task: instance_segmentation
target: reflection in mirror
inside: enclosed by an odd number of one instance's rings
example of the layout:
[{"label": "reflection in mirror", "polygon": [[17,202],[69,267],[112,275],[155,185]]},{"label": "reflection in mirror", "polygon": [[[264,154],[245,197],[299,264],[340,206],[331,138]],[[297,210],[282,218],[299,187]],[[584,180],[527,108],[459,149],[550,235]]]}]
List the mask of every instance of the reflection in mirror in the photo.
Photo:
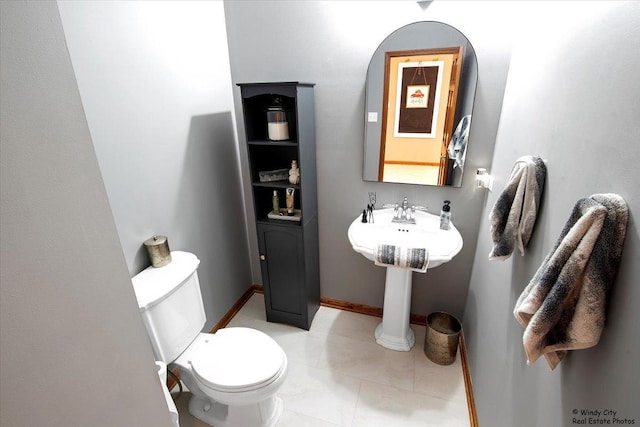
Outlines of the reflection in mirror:
[{"label": "reflection in mirror", "polygon": [[367,74],[366,91],[365,149],[363,180],[372,181],[430,185],[449,185],[459,187],[461,183],[477,80],[477,64],[474,50],[467,38],[455,28],[439,22],[425,21],[407,25],[397,30],[386,38],[376,50],[370,62]]}]

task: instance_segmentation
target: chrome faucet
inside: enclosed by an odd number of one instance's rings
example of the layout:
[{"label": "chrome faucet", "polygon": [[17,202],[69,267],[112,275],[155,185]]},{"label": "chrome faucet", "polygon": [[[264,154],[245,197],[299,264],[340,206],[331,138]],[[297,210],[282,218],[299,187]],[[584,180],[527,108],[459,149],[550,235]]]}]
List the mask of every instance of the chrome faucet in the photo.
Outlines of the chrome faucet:
[{"label": "chrome faucet", "polygon": [[402,202],[400,205],[396,203],[383,205],[383,208],[394,208],[394,216],[392,220],[393,223],[411,224],[415,224],[415,214],[416,210],[428,212],[428,208],[421,206],[415,206],[413,205],[409,206],[408,199],[407,197],[404,197]]},{"label": "chrome faucet", "polygon": [[411,212],[409,210],[408,202],[408,198],[404,197],[401,207],[399,207],[393,220],[400,219],[394,222],[409,223],[416,223],[412,216]]}]

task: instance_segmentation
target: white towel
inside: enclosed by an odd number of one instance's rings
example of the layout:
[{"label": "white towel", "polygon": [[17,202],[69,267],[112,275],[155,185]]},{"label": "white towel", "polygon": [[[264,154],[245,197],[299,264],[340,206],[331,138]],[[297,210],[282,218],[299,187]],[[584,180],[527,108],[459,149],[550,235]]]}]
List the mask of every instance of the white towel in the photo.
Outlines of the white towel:
[{"label": "white towel", "polygon": [[429,252],[427,248],[410,248],[387,244],[380,244],[377,248],[374,260],[375,265],[388,267],[389,266],[412,269],[411,270],[424,273],[428,267]]},{"label": "white towel", "polygon": [[615,277],[621,258],[628,220],[628,209],[624,200],[616,194],[596,194],[577,202],[556,244],[518,299],[514,309],[514,316],[524,328],[523,342],[529,365],[544,355],[551,369],[555,368],[570,350],[583,349],[597,345],[604,326],[607,295]]},{"label": "white towel", "polygon": [[504,260],[510,257],[517,243],[521,255],[524,255],[524,250],[528,244],[532,234],[546,177],[546,167],[542,159],[536,156],[523,156],[516,161],[512,169],[510,178],[503,192],[498,198],[490,213],[491,236],[493,243],[493,247],[489,255],[489,260]]}]

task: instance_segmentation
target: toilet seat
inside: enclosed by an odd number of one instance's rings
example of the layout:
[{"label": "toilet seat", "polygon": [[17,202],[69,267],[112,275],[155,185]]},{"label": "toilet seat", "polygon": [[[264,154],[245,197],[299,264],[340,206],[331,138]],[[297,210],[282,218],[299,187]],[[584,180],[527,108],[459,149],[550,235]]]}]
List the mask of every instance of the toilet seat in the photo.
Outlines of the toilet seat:
[{"label": "toilet seat", "polygon": [[260,331],[248,328],[233,327],[220,329],[214,334],[209,336],[201,342],[190,361],[195,378],[203,385],[213,390],[231,393],[246,392],[264,387],[277,379],[286,367],[286,356],[279,345],[272,338]]}]

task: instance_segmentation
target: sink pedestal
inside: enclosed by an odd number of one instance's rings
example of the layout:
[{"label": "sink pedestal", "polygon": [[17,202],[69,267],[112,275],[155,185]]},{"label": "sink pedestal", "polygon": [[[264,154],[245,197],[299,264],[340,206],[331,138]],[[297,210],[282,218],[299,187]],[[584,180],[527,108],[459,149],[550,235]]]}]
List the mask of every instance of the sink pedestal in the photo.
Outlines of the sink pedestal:
[{"label": "sink pedestal", "polygon": [[398,351],[410,351],[415,343],[415,336],[410,326],[410,312],[412,285],[412,270],[394,267],[387,267],[385,289],[383,316],[383,320],[378,326],[375,331],[376,342],[383,347]]}]

